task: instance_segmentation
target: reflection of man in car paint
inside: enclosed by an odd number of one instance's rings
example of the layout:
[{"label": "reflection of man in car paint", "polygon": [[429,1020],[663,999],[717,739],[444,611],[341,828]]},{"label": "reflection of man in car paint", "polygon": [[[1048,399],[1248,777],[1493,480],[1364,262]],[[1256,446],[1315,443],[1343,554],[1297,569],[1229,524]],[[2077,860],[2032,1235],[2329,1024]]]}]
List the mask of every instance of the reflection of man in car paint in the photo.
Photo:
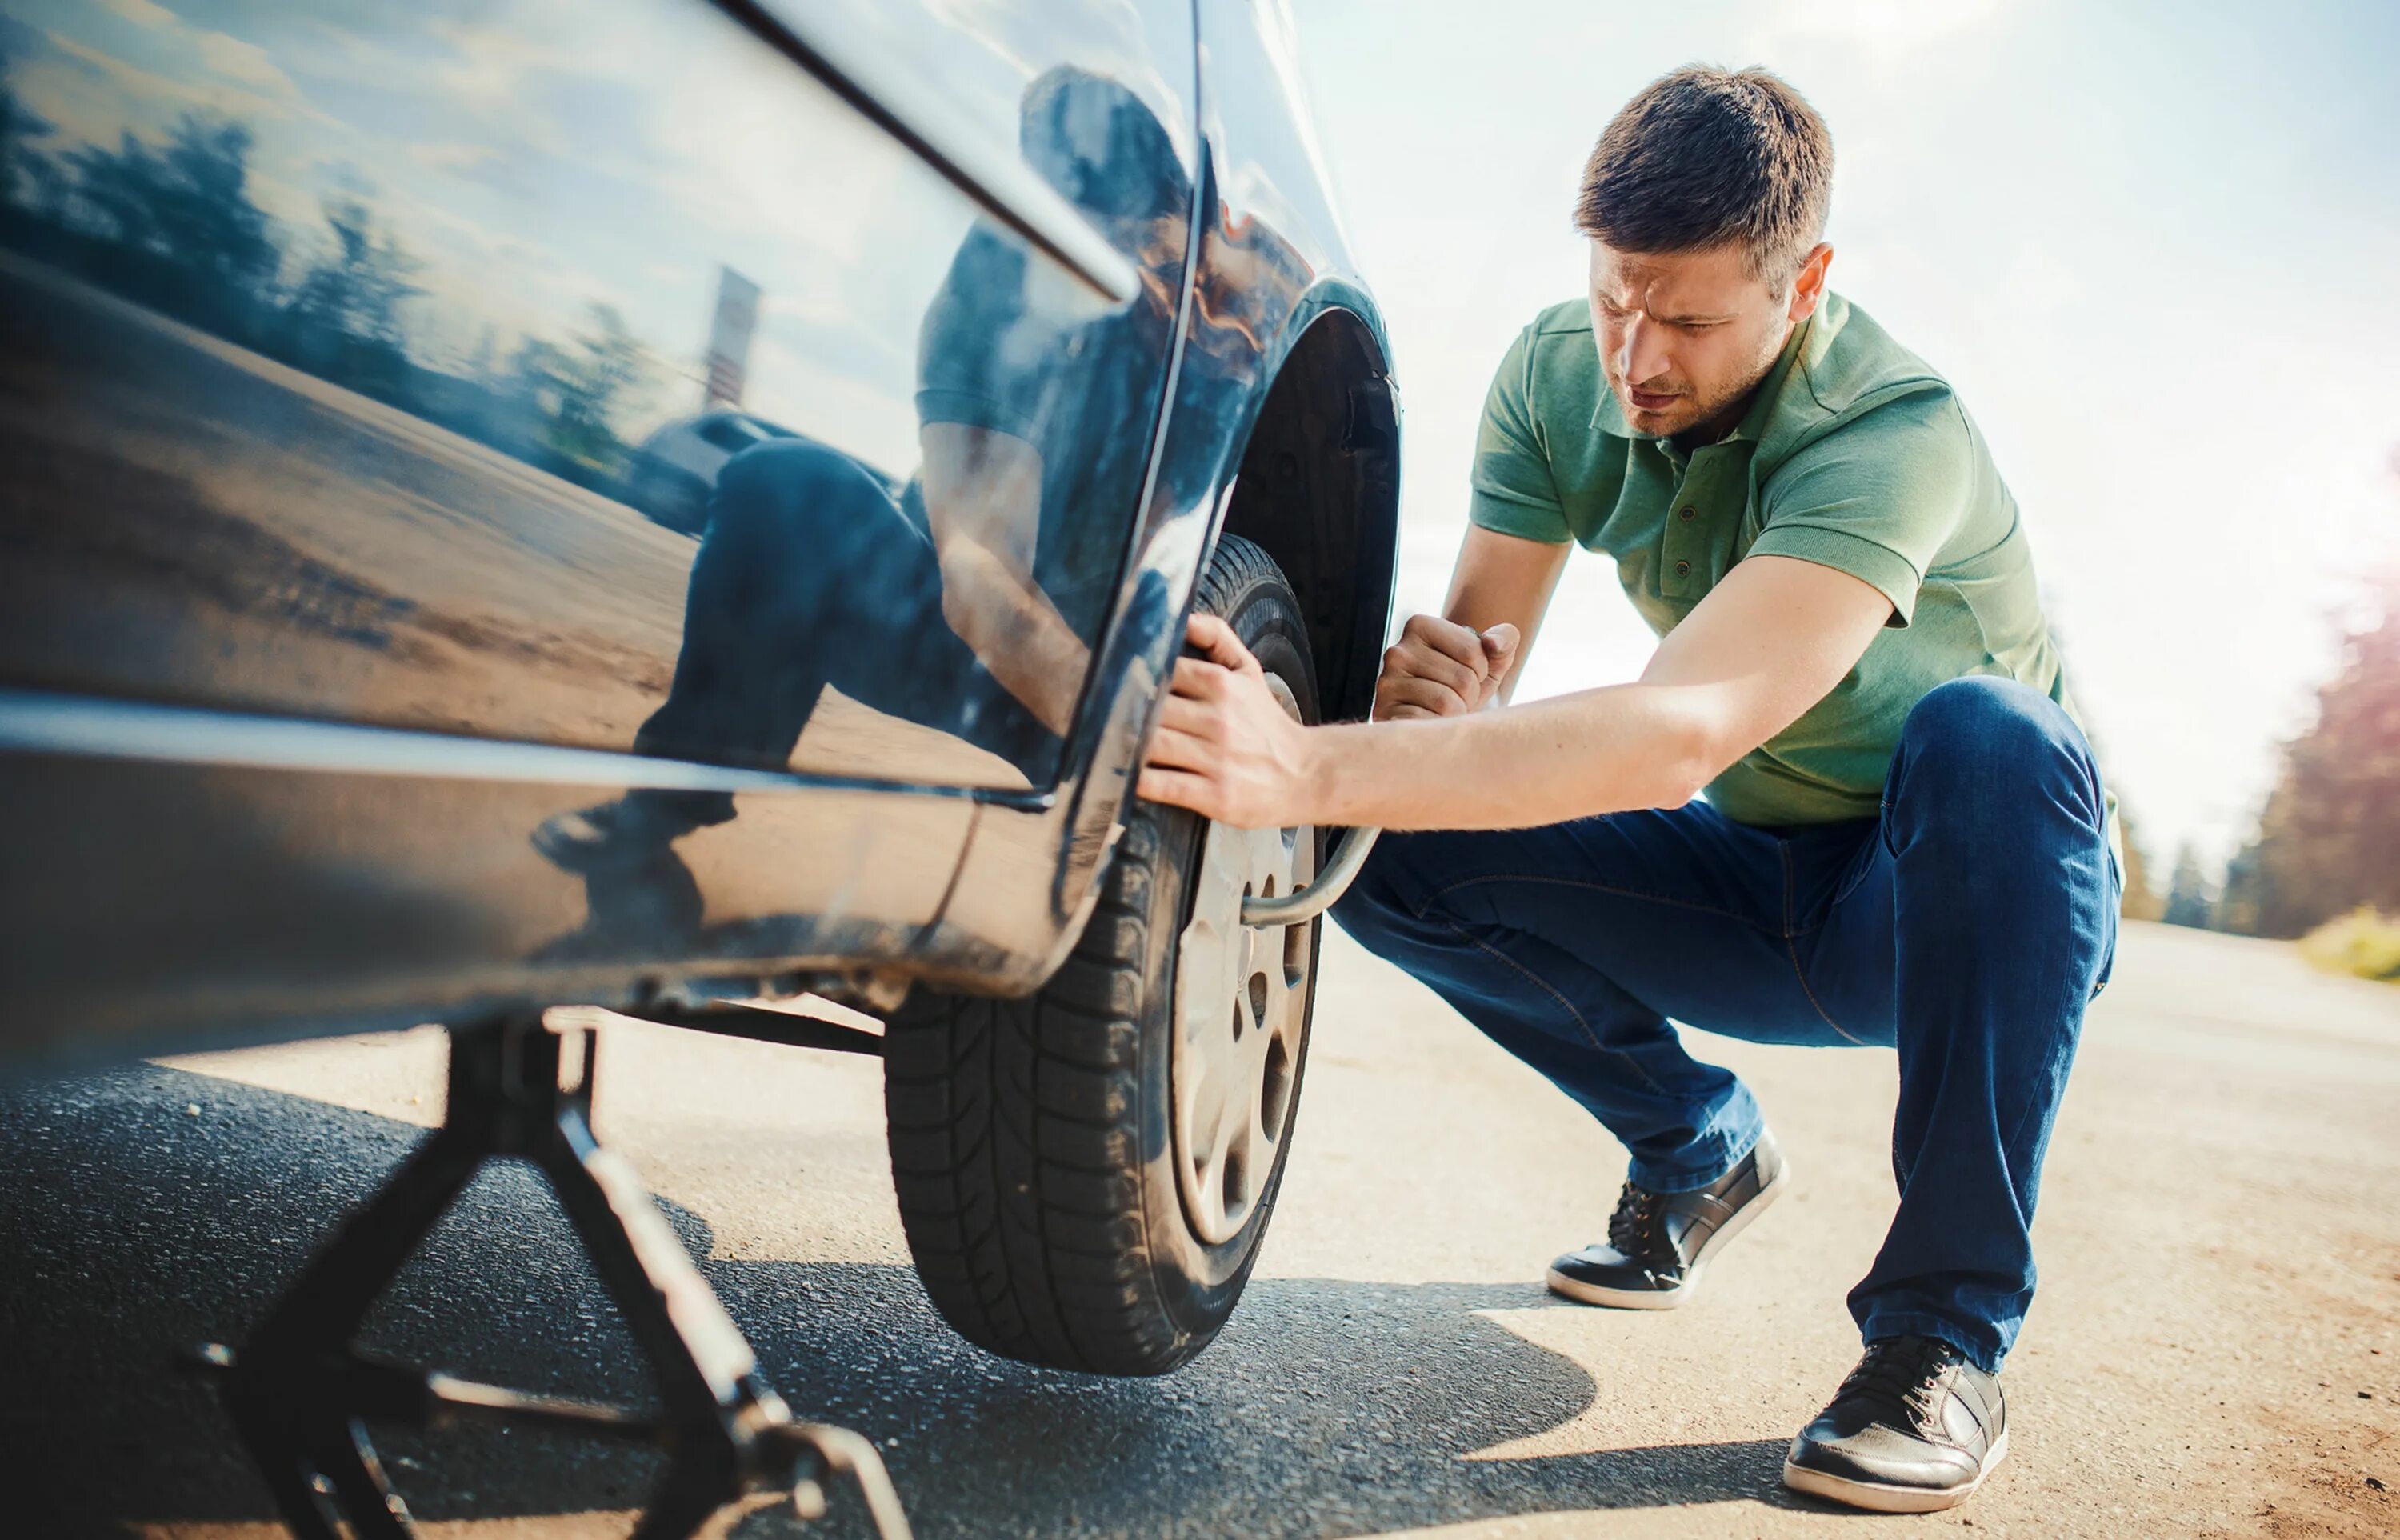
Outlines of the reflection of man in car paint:
[{"label": "reflection of man in car paint", "polygon": [[[963,241],[920,331],[920,474],[907,484],[806,437],[764,443],[735,456],[722,470],[690,580],[682,648],[669,698],[639,729],[634,747],[645,754],[782,769],[826,687],[889,715],[945,729],[1007,760],[1036,785],[1051,777],[1110,599],[1150,443],[1161,365],[1172,338],[1192,190],[1170,137],[1152,111],[1122,85],[1063,67],[1034,82],[1020,111],[1025,158],[1137,263],[1142,288],[1129,306],[1105,312],[1080,283],[1000,230],[980,223]],[[643,791],[544,825],[534,842],[559,865],[602,878],[668,861],[664,846],[686,832],[734,815],[730,794]]]}]

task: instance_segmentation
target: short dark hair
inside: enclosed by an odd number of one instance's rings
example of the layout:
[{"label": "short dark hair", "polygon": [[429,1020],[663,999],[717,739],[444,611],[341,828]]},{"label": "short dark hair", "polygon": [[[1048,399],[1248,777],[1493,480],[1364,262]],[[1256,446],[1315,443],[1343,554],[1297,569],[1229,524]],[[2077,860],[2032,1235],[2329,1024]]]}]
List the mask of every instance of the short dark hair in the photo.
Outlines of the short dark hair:
[{"label": "short dark hair", "polygon": [[1778,285],[1787,282],[1825,229],[1834,157],[1831,136],[1818,115],[1791,85],[1761,67],[1730,71],[1696,64],[1674,71],[1643,89],[1608,124],[1584,167],[1574,215],[1576,229],[1622,251],[1675,253],[1739,244],[1747,251],[1752,272]]}]

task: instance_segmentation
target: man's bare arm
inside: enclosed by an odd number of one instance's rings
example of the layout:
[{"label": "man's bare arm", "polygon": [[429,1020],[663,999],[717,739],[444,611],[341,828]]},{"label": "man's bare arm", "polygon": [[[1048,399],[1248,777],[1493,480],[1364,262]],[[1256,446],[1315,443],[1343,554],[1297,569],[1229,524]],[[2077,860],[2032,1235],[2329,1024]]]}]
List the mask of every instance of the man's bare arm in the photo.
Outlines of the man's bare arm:
[{"label": "man's bare arm", "polygon": [[1412,615],[1382,661],[1372,715],[1377,720],[1455,715],[1506,699],[1511,694],[1572,547],[1527,539],[1470,525],[1461,547],[1442,616]]},{"label": "man's bare arm", "polygon": [[1514,626],[1519,634],[1509,666],[1497,683],[1502,702],[1511,698],[1573,548],[1572,543],[1549,543],[1505,534],[1470,525],[1460,550],[1444,608],[1445,618],[1480,633],[1504,623]]},{"label": "man's bare arm", "polygon": [[1089,659],[1088,650],[1032,579],[1033,545],[1039,520],[1043,469],[1041,455],[1030,443],[993,429],[935,421],[920,428],[923,491],[929,525],[942,573],[944,620],[982,661],[997,680],[1051,730],[1065,733]]},{"label": "man's bare arm", "polygon": [[1864,581],[1805,561],[1762,556],[1740,563],[1664,641],[1640,680],[1520,706],[1424,722],[1394,721],[1301,729],[1282,716],[1230,632],[1195,623],[1193,634],[1212,658],[1182,661],[1141,782],[1140,794],[1251,827],[1311,823],[1401,828],[1528,827],[1602,812],[1682,805],[1729,765],[1785,728],[1840,682],[1890,616],[1890,602]]}]

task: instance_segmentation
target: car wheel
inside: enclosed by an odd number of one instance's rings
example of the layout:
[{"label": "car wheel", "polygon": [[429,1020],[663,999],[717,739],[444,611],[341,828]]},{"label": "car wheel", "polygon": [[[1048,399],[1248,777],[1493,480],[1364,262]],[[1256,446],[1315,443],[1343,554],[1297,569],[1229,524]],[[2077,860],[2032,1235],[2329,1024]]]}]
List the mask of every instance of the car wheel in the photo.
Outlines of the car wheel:
[{"label": "car wheel", "polygon": [[[920,988],[888,1027],[885,1060],[891,1152],[899,1207],[917,1269],[938,1310],[966,1338],[1007,1356],[1054,1367],[1123,1375],[1165,1373],[1193,1357],[1225,1323],[1248,1277],[1283,1176],[1307,1048],[1320,921],[1259,929],[1239,922],[1246,893],[1285,894],[1312,878],[1319,853],[1316,830],[1245,831],[1135,800],[1093,918],[1069,960],[1043,989],[1022,1001],[940,995]],[[1317,686],[1299,602],[1274,561],[1249,540],[1225,536],[1202,580],[1195,607],[1225,618],[1261,661],[1277,698],[1302,721],[1318,720]]]}]

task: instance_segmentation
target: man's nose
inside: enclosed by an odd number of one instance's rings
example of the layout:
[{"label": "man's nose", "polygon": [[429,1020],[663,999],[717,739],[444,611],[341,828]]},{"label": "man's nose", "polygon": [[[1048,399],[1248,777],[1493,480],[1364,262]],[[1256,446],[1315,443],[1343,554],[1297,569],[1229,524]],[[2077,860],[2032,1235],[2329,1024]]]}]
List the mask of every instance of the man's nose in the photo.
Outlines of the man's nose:
[{"label": "man's nose", "polygon": [[1637,314],[1628,320],[1621,349],[1620,367],[1624,379],[1630,385],[1638,385],[1668,372],[1668,338],[1664,328]]}]

